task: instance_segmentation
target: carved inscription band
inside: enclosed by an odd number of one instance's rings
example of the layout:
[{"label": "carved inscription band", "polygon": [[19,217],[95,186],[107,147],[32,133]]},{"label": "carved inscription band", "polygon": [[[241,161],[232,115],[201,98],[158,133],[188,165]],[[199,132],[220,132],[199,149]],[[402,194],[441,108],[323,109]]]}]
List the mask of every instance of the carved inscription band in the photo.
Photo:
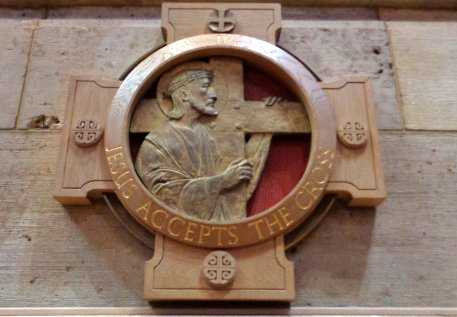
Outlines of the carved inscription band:
[{"label": "carved inscription band", "polygon": [[[231,248],[250,245],[276,237],[293,229],[309,216],[322,197],[332,170],[335,153],[336,136],[335,119],[327,97],[312,76],[300,62],[279,48],[267,42],[246,36],[229,34],[200,35],[175,42],[155,52],[138,65],[124,80],[113,101],[106,128],[105,146],[107,162],[116,188],[115,192],[128,211],[149,230],[160,233],[184,243],[200,247],[215,248]],[[222,55],[240,58],[258,66],[279,80],[287,84],[305,106],[312,127],[312,140],[310,160],[303,177],[295,188],[283,200],[273,207],[257,215],[235,222],[222,225],[191,219],[166,206],[155,198],[144,186],[135,171],[130,153],[128,134],[131,117],[137,102],[147,88],[165,71],[178,64],[198,58],[206,57]]]}]

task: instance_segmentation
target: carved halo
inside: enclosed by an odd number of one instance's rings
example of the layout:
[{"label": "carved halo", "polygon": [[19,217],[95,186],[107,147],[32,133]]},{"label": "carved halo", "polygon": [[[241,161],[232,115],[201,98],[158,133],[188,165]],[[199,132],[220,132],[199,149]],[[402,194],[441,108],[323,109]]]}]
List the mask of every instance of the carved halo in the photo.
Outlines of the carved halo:
[{"label": "carved halo", "polygon": [[[252,245],[291,231],[310,215],[321,199],[332,170],[336,145],[335,118],[327,97],[310,73],[300,62],[286,52],[267,42],[246,36],[230,34],[218,35],[211,35],[196,36],[175,42],[153,53],[136,67],[125,79],[114,97],[107,122],[105,141],[105,150],[110,172],[115,185],[115,192],[123,204],[133,217],[148,229],[189,245],[208,248],[232,248]],[[182,63],[201,58],[217,55],[223,55],[241,58],[255,64],[284,82],[300,98],[309,116],[312,130],[311,153],[307,168],[302,178],[294,189],[279,203],[259,214],[239,221],[222,225],[217,225],[200,220],[191,219],[166,206],[152,195],[142,183],[135,171],[130,152],[128,134],[132,113],[138,101],[151,84],[164,72]],[[274,228],[272,224],[280,222]]]}]

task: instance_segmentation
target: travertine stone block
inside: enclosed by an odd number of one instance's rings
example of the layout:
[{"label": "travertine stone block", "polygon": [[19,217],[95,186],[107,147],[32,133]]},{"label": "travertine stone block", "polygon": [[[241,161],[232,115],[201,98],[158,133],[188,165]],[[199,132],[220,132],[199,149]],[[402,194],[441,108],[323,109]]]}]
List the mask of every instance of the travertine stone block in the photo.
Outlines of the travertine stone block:
[{"label": "travertine stone block", "polygon": [[[333,306],[352,305],[375,306],[454,306],[457,292],[457,260],[455,256],[457,235],[454,202],[456,194],[457,171],[455,138],[454,134],[385,132],[381,135],[388,199],[377,209],[349,210],[340,205],[333,209],[317,230],[298,246],[298,250],[289,256],[296,262],[297,298],[293,305]],[[147,306],[142,299],[144,262],[152,257],[152,251],[144,247],[119,225],[101,201],[91,206],[64,208],[52,198],[60,133],[56,131],[0,131],[0,154],[2,158],[0,172],[0,221],[2,225],[0,232],[0,306]]]},{"label": "travertine stone block", "polygon": [[[125,6],[123,8],[103,7],[86,7],[79,5],[77,6],[61,8],[56,7],[48,11],[47,18],[50,19],[65,19],[67,22],[72,23],[76,22],[80,19],[82,19],[86,22],[99,23],[100,25],[104,25],[112,23],[117,25],[122,24],[131,24],[135,22],[142,23],[156,19],[160,19],[160,6],[143,7]],[[64,22],[63,20],[59,22]]]},{"label": "travertine stone block", "polygon": [[[457,8],[457,4],[452,0],[435,0],[431,1],[423,0],[278,0],[283,6],[341,6],[345,7],[352,6],[361,7],[359,6],[402,8],[432,8],[453,9]],[[158,6],[165,0],[1,0],[0,4],[15,7],[29,7],[52,6],[60,7],[71,6],[105,6],[109,5],[114,6]],[[199,2],[214,2],[214,0],[196,0]],[[258,2],[258,0],[247,0],[244,2]]]},{"label": "travertine stone block", "polygon": [[376,12],[368,9],[324,9],[296,8],[292,10],[285,9],[283,25],[279,45],[283,47],[303,60],[317,75],[323,79],[350,74],[361,74],[368,75],[372,81],[374,90],[375,104],[378,116],[378,128],[383,129],[397,129],[402,127],[401,118],[396,98],[396,91],[394,81],[392,60],[390,56],[389,39],[383,23],[377,20]]},{"label": "travertine stone block", "polygon": [[406,128],[411,129],[440,130],[457,130],[457,12],[433,11],[402,11],[382,10],[381,16],[386,22],[391,39],[392,47]]},{"label": "travertine stone block", "polygon": [[[111,12],[105,8],[98,9],[88,8],[78,9],[58,10],[49,12],[49,19],[40,21],[39,27],[35,32],[30,59],[29,70],[24,91],[19,126],[24,128],[32,116],[41,114],[52,115],[57,115],[59,119],[63,120],[64,104],[63,96],[67,85],[67,79],[69,75],[93,75],[108,79],[117,79],[131,64],[148,51],[157,47],[163,42],[159,21],[154,19],[147,14],[138,9],[140,17],[136,17],[133,9],[112,9]],[[152,17],[156,14],[155,10],[144,8]]]},{"label": "travertine stone block", "polygon": [[386,132],[381,133],[385,179],[388,197],[377,209],[348,209],[340,205],[333,209],[317,230],[300,245],[292,257],[295,263],[297,282],[297,299],[294,305],[331,306],[353,305],[357,306],[434,307],[454,307],[457,294],[457,259],[455,255],[457,248],[457,219],[455,215],[455,205],[457,174],[457,163],[454,158],[457,148],[454,134]]},{"label": "travertine stone block", "polygon": [[[388,199],[377,209],[350,210],[341,205],[334,208],[318,229],[298,246],[298,251],[289,256],[295,260],[297,283],[297,298],[293,305],[332,306],[362,305],[367,306],[455,306],[457,291],[456,226],[455,205],[457,174],[455,134],[408,131],[404,133],[384,131],[380,137]],[[56,162],[61,134],[55,131],[0,131],[0,307],[55,306],[148,306],[143,299],[143,264],[153,253],[132,237],[114,218],[101,200],[92,206],[64,208],[52,198],[55,182]],[[21,114],[21,125],[25,126],[29,117],[41,113],[62,115],[64,103],[57,100],[67,74],[92,74],[115,79],[136,55],[140,55],[155,44],[160,35],[160,25],[155,19],[129,17],[133,9],[126,9],[115,14],[106,9],[100,10],[101,19],[97,21],[94,9],[63,9],[49,12],[50,20],[43,20],[35,35]],[[383,11],[383,15],[392,33],[393,48],[408,128],[454,129],[455,72],[455,36],[454,13],[402,12]],[[320,21],[327,9],[320,13],[311,13],[308,20],[297,21],[304,12],[287,12],[281,43],[305,60],[324,78],[355,71],[361,72],[367,69],[375,73],[380,63],[392,63],[387,54],[389,47],[381,45],[386,37],[383,26],[370,11],[365,10],[360,21],[355,10],[350,21],[344,22],[342,17]],[[391,76],[385,68],[374,80],[380,125],[384,129],[400,126]],[[6,77],[0,73],[0,91],[2,116],[7,103],[3,103],[17,87],[22,87],[22,79],[13,85],[14,77]],[[11,21],[0,20],[0,38],[21,34],[22,21],[9,30],[6,25]],[[421,121],[410,116],[419,113],[422,108]],[[420,21],[407,21],[409,14]],[[6,60],[17,56],[6,52]],[[375,53],[372,46],[379,46],[380,53]],[[0,45],[1,66],[4,54]],[[20,65],[13,59],[9,64]]]},{"label": "travertine stone block", "polygon": [[22,10],[0,9],[0,87],[0,129],[7,129],[14,128],[19,107],[24,79],[26,73],[28,57],[33,30],[37,23],[37,19],[41,17],[43,12],[42,10]]},{"label": "travertine stone block", "polygon": [[54,189],[56,162],[61,135],[56,131],[19,131],[0,131],[0,155],[1,159],[0,178],[0,307],[59,306],[137,306],[146,304],[142,299],[144,262],[152,256],[152,251],[145,247],[129,234],[110,213],[108,209],[102,201],[98,201],[95,205],[82,208],[72,208],[64,207],[54,200],[51,193]]}]

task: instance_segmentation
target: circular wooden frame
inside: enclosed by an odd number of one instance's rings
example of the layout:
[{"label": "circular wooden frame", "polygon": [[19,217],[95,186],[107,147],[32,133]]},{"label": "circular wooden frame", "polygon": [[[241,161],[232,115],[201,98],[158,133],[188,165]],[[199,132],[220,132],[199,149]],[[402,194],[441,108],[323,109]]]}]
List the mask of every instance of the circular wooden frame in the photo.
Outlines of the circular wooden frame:
[{"label": "circular wooden frame", "polygon": [[[229,34],[211,34],[192,37],[175,42],[156,51],[134,68],[122,83],[113,100],[105,131],[105,149],[107,161],[115,186],[115,192],[123,204],[136,220],[152,231],[193,246],[209,248],[232,248],[250,245],[276,237],[293,229],[310,215],[322,197],[332,170],[336,146],[335,121],[333,112],[326,95],[310,73],[301,63],[288,53],[267,42],[246,36]],[[154,81],[165,71],[180,63],[216,55],[222,55],[240,58],[256,65],[285,83],[298,96],[305,107],[310,120],[312,132],[311,152],[308,165],[303,176],[297,185],[287,196],[274,206],[261,213],[238,222],[223,224],[217,224],[191,218],[167,206],[152,195],[143,184],[136,173],[132,160],[129,143],[129,130],[131,117],[138,101]]]}]

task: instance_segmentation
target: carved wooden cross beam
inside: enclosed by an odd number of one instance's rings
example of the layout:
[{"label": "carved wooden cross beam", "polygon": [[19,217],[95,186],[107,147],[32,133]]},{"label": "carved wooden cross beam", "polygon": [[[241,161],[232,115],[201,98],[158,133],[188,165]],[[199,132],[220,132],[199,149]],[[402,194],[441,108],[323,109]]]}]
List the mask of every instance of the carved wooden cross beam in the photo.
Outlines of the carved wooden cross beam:
[{"label": "carved wooden cross beam", "polygon": [[[212,130],[224,132],[243,132],[248,134],[259,133],[311,133],[309,122],[304,107],[301,103],[285,101],[269,104],[268,100],[262,101],[247,101],[244,96],[243,63],[238,59],[216,57],[211,59],[210,63],[215,74],[213,82],[218,98],[216,105],[219,115],[215,117],[209,117],[203,118],[209,125]],[[167,119],[158,107],[156,99],[145,99],[138,105],[133,117],[130,132],[135,133],[147,133],[163,124]]]}]

